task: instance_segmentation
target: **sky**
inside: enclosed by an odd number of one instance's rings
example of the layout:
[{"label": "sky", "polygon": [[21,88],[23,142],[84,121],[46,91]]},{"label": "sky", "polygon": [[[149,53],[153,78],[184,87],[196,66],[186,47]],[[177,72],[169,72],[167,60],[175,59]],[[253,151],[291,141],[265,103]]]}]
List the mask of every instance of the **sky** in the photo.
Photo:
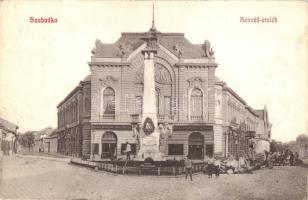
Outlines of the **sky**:
[{"label": "sky", "polygon": [[[216,75],[226,82],[235,91],[252,107],[256,109],[263,109],[266,104],[269,114],[269,118],[272,124],[272,138],[285,142],[295,139],[298,134],[308,133],[308,25],[308,5],[303,1],[262,1],[258,2],[230,1],[155,1],[155,25],[159,32],[183,32],[188,40],[195,44],[202,44],[205,40],[209,40],[215,52],[215,57],[218,64]],[[96,38],[105,43],[114,43],[120,36],[121,32],[144,32],[150,29],[152,17],[152,1],[46,1],[0,1],[0,116],[18,125],[21,132],[29,130],[39,130],[48,126],[57,127],[57,105],[90,71],[88,64]],[[276,17],[278,21],[274,23],[240,23],[240,17]],[[30,17],[50,17],[57,18],[57,23],[51,24],[40,24],[30,23]]]}]

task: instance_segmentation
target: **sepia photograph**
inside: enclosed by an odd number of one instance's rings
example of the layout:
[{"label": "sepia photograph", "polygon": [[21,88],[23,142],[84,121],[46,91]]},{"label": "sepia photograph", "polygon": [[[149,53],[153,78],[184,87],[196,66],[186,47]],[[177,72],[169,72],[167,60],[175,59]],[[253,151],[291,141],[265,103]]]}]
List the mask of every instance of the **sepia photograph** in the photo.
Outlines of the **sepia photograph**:
[{"label": "sepia photograph", "polygon": [[0,8],[0,199],[7,199],[144,200],[308,200],[308,1],[303,1],[150,1],[46,0],[42,1],[24,0],[1,0]]}]

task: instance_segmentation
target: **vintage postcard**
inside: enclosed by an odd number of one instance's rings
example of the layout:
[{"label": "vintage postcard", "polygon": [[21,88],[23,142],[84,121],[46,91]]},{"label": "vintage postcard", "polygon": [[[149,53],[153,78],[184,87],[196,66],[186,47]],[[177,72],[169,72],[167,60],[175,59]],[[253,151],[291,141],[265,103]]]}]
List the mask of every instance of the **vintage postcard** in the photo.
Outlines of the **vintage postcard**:
[{"label": "vintage postcard", "polygon": [[59,1],[5,0],[0,3],[0,199],[66,199],[189,200],[207,199],[260,200],[307,200],[308,184],[308,1],[89,1],[65,0]]}]

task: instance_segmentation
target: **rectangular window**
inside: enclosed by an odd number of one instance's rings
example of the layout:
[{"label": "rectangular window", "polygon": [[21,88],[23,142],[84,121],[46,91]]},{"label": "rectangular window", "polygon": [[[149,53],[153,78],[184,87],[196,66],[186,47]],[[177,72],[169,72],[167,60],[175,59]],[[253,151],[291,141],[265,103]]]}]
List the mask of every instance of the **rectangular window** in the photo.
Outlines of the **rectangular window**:
[{"label": "rectangular window", "polygon": [[99,154],[99,144],[98,143],[94,143],[93,146],[93,154]]},{"label": "rectangular window", "polygon": [[142,112],[142,96],[136,96],[135,99],[135,114],[141,114]]},{"label": "rectangular window", "polygon": [[182,144],[169,144],[168,147],[168,155],[184,155],[184,145]]},{"label": "rectangular window", "polygon": [[[130,154],[132,155],[136,155],[136,144],[132,143],[130,143],[131,147],[131,151]],[[121,146],[121,155],[125,155],[126,154],[125,149],[126,151],[126,143],[122,143]]]}]

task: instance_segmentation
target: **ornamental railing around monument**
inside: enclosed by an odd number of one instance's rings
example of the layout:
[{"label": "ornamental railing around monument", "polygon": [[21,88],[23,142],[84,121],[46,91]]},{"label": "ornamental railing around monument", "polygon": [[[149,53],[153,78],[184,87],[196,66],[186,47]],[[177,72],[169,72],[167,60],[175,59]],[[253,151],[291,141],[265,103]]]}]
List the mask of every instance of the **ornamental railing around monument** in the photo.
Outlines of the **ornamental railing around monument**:
[{"label": "ornamental railing around monument", "polygon": [[[78,165],[92,168],[96,170],[100,170],[118,174],[145,175],[153,175],[162,176],[160,175],[176,176],[181,175],[185,173],[185,168],[183,165],[175,166],[155,166],[151,167],[135,166],[117,165],[116,163],[106,162],[98,162],[88,161],[82,160],[78,158],[72,158],[70,163]],[[204,171],[204,163],[200,162],[201,163],[193,163],[193,173],[197,173],[203,171]]]}]

